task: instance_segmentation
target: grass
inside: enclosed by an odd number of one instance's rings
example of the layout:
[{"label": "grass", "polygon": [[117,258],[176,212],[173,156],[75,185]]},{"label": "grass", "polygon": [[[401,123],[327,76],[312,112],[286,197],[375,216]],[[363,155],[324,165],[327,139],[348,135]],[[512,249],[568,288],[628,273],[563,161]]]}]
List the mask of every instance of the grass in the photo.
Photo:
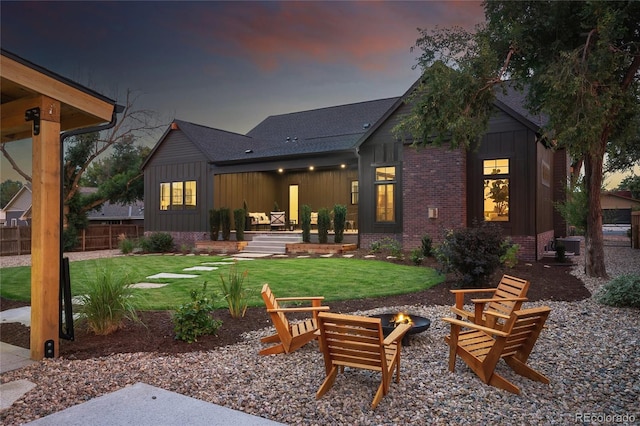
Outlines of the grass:
[{"label": "grass", "polygon": [[[248,307],[263,306],[260,291],[263,283],[269,283],[274,293],[280,297],[312,295],[323,295],[326,302],[413,293],[429,288],[443,281],[444,276],[429,268],[400,265],[382,261],[338,258],[302,259],[258,259],[251,261],[238,261],[238,272],[248,271],[244,284],[248,291]],[[80,261],[70,263],[71,291],[74,296],[86,294],[90,283],[96,279],[96,271],[105,267],[126,274],[133,283],[146,282],[169,283],[165,287],[154,289],[134,289],[138,295],[136,308],[142,310],[156,310],[173,309],[190,300],[190,291],[201,288],[204,282],[208,283],[208,289],[216,295],[215,308],[228,308],[220,289],[220,275],[227,277],[230,265],[216,265],[219,269],[212,271],[183,272],[184,268],[202,265],[206,262],[218,262],[225,258],[217,256],[173,256],[151,255],[147,256],[128,256]],[[30,267],[3,268],[0,272],[0,296],[13,300],[30,302]],[[161,272],[193,274],[199,277],[187,279],[147,279],[147,277]]]}]

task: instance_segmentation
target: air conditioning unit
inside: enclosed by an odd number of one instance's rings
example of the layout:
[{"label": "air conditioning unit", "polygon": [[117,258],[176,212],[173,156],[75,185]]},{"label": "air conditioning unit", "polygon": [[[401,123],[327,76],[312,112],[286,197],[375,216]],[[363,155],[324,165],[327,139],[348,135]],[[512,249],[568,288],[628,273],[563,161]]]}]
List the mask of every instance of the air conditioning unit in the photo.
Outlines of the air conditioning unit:
[{"label": "air conditioning unit", "polygon": [[438,217],[438,208],[428,208],[428,218],[431,219],[437,219]]}]

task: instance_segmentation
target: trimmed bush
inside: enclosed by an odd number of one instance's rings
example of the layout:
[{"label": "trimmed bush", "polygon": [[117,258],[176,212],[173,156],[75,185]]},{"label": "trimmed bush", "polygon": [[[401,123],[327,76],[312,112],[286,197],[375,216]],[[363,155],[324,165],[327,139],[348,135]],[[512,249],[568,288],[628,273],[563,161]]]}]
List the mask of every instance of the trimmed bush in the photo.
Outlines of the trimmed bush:
[{"label": "trimmed bush", "polygon": [[347,212],[347,206],[343,205],[336,204],[333,209],[334,217],[334,243],[342,243],[344,239],[344,232],[346,220]]},{"label": "trimmed bush", "polygon": [[328,240],[328,233],[330,226],[331,220],[329,210],[326,208],[320,208],[318,212],[318,238],[320,244],[326,244]]},{"label": "trimmed bush", "polygon": [[209,212],[210,236],[211,241],[217,241],[219,236],[220,226],[220,211],[217,209],[211,209]]},{"label": "trimmed bush", "polygon": [[302,236],[303,242],[308,243],[310,242],[311,226],[311,207],[308,205],[301,205],[301,222]]},{"label": "trimmed bush", "polygon": [[424,258],[422,249],[416,248],[411,251],[410,257],[412,262],[415,266],[419,266],[422,262]]},{"label": "trimmed bush", "polygon": [[231,225],[231,212],[229,208],[223,207],[219,209],[220,215],[220,225],[222,233],[222,237],[223,241],[230,241]]},{"label": "trimmed bush", "polygon": [[235,209],[233,215],[234,213],[234,221],[236,232],[236,241],[244,241],[244,236],[246,212],[244,209]]},{"label": "trimmed bush", "polygon": [[517,255],[520,248],[519,244],[513,244],[511,240],[508,237],[504,242],[505,253],[500,258],[500,263],[509,268],[513,268],[517,265],[518,261]]},{"label": "trimmed bush", "polygon": [[180,305],[174,313],[172,318],[174,326],[175,339],[185,341],[189,343],[196,342],[201,335],[215,334],[222,324],[222,321],[214,319],[210,314],[214,309],[213,298],[206,295],[207,282],[204,282],[202,290],[192,290],[190,294],[192,301]]},{"label": "trimmed bush", "polygon": [[423,257],[429,257],[433,255],[432,239],[429,235],[425,235],[422,237],[421,244],[421,249]]},{"label": "trimmed bush", "polygon": [[496,225],[485,222],[479,225],[474,221],[474,226],[447,232],[442,244],[438,247],[437,258],[441,262],[443,272],[453,271],[460,276],[461,281],[459,287],[483,287],[489,278],[501,263],[500,258],[505,254],[506,250],[500,228]]},{"label": "trimmed bush", "polygon": [[635,274],[629,274],[616,277],[601,287],[594,297],[599,303],[611,306],[622,307],[640,308],[640,276]]}]

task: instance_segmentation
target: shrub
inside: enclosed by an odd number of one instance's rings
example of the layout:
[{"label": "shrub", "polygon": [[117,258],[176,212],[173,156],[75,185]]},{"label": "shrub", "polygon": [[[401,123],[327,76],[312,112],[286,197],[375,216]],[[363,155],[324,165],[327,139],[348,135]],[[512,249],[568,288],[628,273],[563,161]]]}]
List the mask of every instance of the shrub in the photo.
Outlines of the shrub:
[{"label": "shrub", "polygon": [[240,274],[237,269],[237,264],[236,262],[230,267],[228,275],[228,281],[225,281],[224,276],[220,273],[221,283],[221,287],[224,299],[226,300],[228,305],[230,314],[232,318],[238,318],[243,317],[246,311],[248,296],[246,288],[244,286],[244,281],[248,273],[246,270]]},{"label": "shrub", "polygon": [[234,213],[234,221],[236,232],[236,241],[244,241],[244,233],[245,225],[246,211],[243,209],[235,209],[233,215]]},{"label": "shrub", "polygon": [[424,258],[422,249],[418,248],[411,250],[411,252],[410,257],[412,262],[415,266],[419,266],[422,262]]},{"label": "shrub", "polygon": [[301,220],[302,236],[303,242],[308,243],[310,242],[311,228],[311,207],[305,204],[301,206]]},{"label": "shrub", "polygon": [[158,233],[153,233],[146,237],[141,240],[141,247],[145,252],[158,253],[169,252],[174,249],[174,243],[173,238],[170,233],[156,232]]},{"label": "shrub", "polygon": [[627,307],[640,308],[640,276],[635,274],[628,274],[616,277],[601,287],[595,296],[596,300],[600,303],[607,305],[619,307]]},{"label": "shrub", "polygon": [[517,256],[520,246],[517,244],[513,244],[510,239],[506,239],[503,243],[505,252],[500,258],[500,262],[508,268],[512,268],[516,266],[518,261]]},{"label": "shrub", "polygon": [[484,222],[480,226],[474,221],[474,227],[460,229],[448,232],[438,251],[438,258],[444,262],[443,270],[453,270],[461,277],[461,287],[482,287],[500,264],[500,257],[504,255],[506,250],[500,228],[492,224]]},{"label": "shrub", "polygon": [[210,234],[210,239],[213,241],[217,241],[219,236],[220,226],[220,211],[217,209],[211,209],[209,212]]},{"label": "shrub", "polygon": [[118,246],[120,250],[123,254],[128,254],[134,251],[135,245],[134,241],[131,240],[126,237],[125,234],[121,234],[118,238]]},{"label": "shrub", "polygon": [[433,255],[432,240],[432,238],[428,235],[424,235],[422,238],[421,245],[421,249],[423,257],[429,257]]},{"label": "shrub", "polygon": [[390,255],[400,258],[402,257],[402,247],[398,241],[390,237],[386,237],[381,240],[372,242],[370,249],[372,253],[378,253],[384,250],[389,251]]},{"label": "shrub", "polygon": [[328,239],[328,233],[330,226],[331,220],[329,210],[326,208],[320,208],[318,212],[318,238],[320,244],[326,244]]},{"label": "shrub", "polygon": [[214,308],[213,299],[206,296],[207,283],[205,282],[201,291],[199,290],[192,290],[190,294],[192,301],[180,305],[174,313],[172,318],[174,326],[175,339],[185,341],[189,343],[196,342],[201,335],[215,334],[222,324],[222,321],[214,319],[211,314]]},{"label": "shrub", "polygon": [[347,212],[347,206],[343,205],[336,204],[333,209],[334,215],[334,243],[342,243],[344,239],[344,232],[346,220]]},{"label": "shrub", "polygon": [[107,335],[119,329],[123,324],[123,320],[127,319],[139,322],[134,306],[133,290],[125,273],[116,274],[108,262],[96,271],[95,280],[90,280],[90,284],[86,294],[80,296],[80,302],[79,315],[84,318],[89,329],[96,335]]},{"label": "shrub", "polygon": [[231,223],[231,212],[229,208],[223,207],[219,209],[220,215],[220,226],[222,233],[222,237],[223,241],[230,241]]}]

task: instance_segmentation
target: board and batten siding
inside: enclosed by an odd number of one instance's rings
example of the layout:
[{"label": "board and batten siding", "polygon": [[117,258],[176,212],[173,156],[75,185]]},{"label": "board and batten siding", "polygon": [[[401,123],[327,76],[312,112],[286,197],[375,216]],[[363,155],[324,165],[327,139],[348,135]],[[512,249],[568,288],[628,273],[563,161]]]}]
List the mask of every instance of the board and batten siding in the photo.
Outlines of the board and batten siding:
[{"label": "board and batten siding", "polygon": [[[213,198],[213,179],[208,178],[209,168],[208,162],[201,151],[180,131],[173,130],[154,153],[144,170],[145,188],[145,230],[157,232],[180,232],[209,231],[208,212],[211,207]],[[160,184],[175,181],[196,181],[196,209],[190,210],[160,210]],[[180,162],[175,161],[179,158]]]}]

